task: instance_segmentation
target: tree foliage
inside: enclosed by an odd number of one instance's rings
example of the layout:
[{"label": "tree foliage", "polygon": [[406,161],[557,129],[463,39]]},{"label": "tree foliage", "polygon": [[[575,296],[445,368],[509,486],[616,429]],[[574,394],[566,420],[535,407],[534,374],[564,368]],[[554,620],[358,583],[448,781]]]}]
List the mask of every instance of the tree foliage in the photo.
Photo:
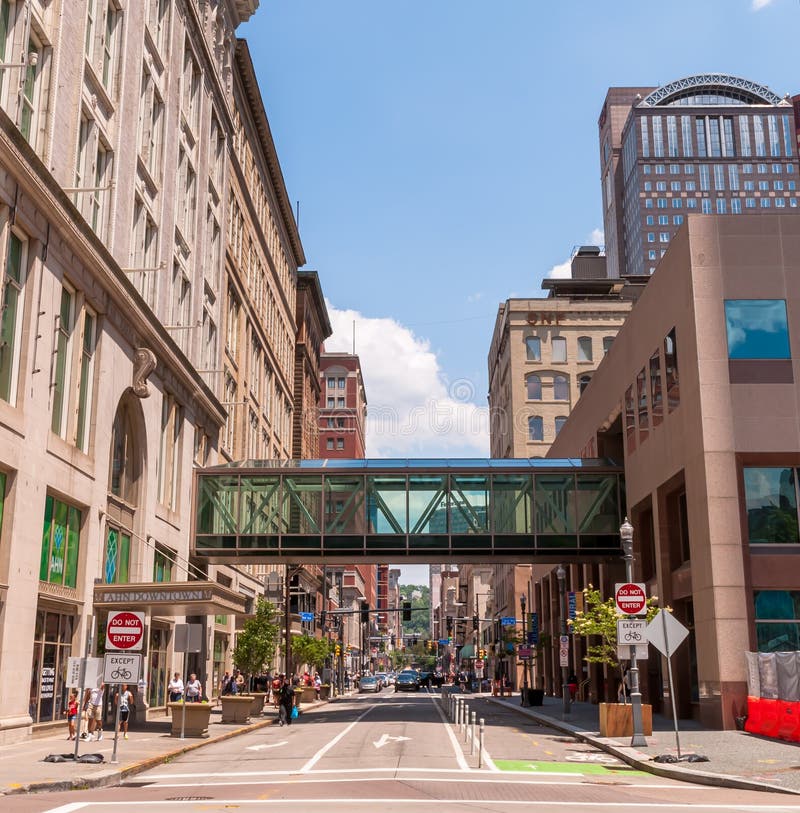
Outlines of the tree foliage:
[{"label": "tree foliage", "polygon": [[[620,662],[617,653],[617,621],[622,617],[617,611],[614,597],[603,600],[600,590],[589,585],[583,592],[585,610],[577,612],[574,620],[568,621],[574,634],[587,637],[587,646],[584,661],[604,664],[617,668],[622,673]],[[658,612],[657,597],[649,597],[646,604],[646,621],[651,621]]]},{"label": "tree foliage", "polygon": [[237,635],[236,642],[232,655],[234,664],[246,674],[250,676],[258,674],[266,667],[271,667],[275,654],[280,634],[280,625],[277,620],[276,609],[272,603],[260,597],[257,603],[255,615],[245,621],[243,628]]},{"label": "tree foliage", "polygon": [[302,664],[307,664],[318,670],[324,666],[326,659],[333,651],[334,645],[326,638],[316,638],[305,634],[303,635],[293,635],[291,641],[291,647],[292,661],[296,668]]},{"label": "tree foliage", "polygon": [[399,591],[411,604],[411,621],[402,621],[403,635],[412,635],[416,633],[424,637],[430,637],[430,588],[426,585],[399,585]]}]

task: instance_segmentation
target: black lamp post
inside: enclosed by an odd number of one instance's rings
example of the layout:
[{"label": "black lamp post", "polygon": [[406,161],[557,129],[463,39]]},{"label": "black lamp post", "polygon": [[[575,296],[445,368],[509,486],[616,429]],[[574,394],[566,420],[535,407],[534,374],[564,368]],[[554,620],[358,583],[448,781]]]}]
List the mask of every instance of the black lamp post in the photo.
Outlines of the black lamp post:
[{"label": "black lamp post", "polygon": [[[567,636],[566,605],[566,571],[560,563],[556,571],[559,588],[560,628],[560,634],[562,639]],[[562,663],[561,667],[562,685],[562,697],[563,705],[562,716],[567,719],[571,714],[570,702],[570,698],[568,682],[568,666]],[[561,641],[559,641],[559,653],[561,649]]]},{"label": "black lamp post", "polygon": [[[526,707],[530,706],[529,697],[530,699],[528,679],[528,660],[523,658],[523,686],[521,694],[521,706]],[[526,596],[523,592],[520,596],[520,601],[522,617],[522,627],[523,647],[527,647],[526,612]]]},{"label": "black lamp post", "polygon": [[[632,723],[633,733],[631,741],[631,747],[646,747],[647,743],[643,730],[642,699],[639,682],[639,672],[637,662],[635,645],[630,645],[630,680],[632,715]],[[623,557],[625,561],[627,582],[631,583],[633,579],[633,541],[634,529],[626,516],[619,531],[623,548]]]}]

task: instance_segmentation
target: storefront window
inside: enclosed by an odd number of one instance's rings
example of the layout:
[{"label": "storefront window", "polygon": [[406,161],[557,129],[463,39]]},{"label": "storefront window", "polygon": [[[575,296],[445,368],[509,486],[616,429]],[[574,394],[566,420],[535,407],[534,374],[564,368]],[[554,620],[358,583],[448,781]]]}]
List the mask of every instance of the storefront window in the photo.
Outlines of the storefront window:
[{"label": "storefront window", "polygon": [[745,467],[743,471],[749,540],[749,544],[800,543],[798,532],[797,500],[794,468],[788,467]]},{"label": "storefront window", "polygon": [[225,658],[227,647],[227,636],[215,635],[214,642],[212,687],[217,688],[224,673]]},{"label": "storefront window", "polygon": [[81,514],[79,510],[48,495],[46,498],[39,580],[71,587],[76,586]]},{"label": "storefront window", "polygon": [[63,719],[67,696],[66,676],[67,662],[70,656],[73,632],[74,616],[39,609],[36,619],[30,689],[29,714],[35,723],[46,722]]},{"label": "storefront window", "polygon": [[129,580],[130,535],[113,526],[109,525],[107,531],[104,561],[104,576],[106,584],[127,584]]},{"label": "storefront window", "polygon": [[756,628],[758,651],[764,652],[793,651],[800,649],[800,591],[772,590],[761,590],[754,593]]},{"label": "storefront window", "polygon": [[169,633],[167,629],[153,627],[151,631],[149,644],[148,667],[148,703],[150,707],[165,706],[166,686],[168,680],[167,655]]}]

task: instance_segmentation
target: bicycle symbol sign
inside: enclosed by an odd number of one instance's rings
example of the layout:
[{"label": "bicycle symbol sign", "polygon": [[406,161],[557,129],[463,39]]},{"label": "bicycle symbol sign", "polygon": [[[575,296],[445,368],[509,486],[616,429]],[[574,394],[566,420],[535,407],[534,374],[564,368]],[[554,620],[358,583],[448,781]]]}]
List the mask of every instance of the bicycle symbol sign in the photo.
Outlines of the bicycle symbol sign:
[{"label": "bicycle symbol sign", "polygon": [[630,651],[632,647],[636,647],[636,658],[646,658],[648,642],[645,633],[647,623],[645,619],[618,619],[617,624],[617,643],[620,657],[625,658],[630,657]]},{"label": "bicycle symbol sign", "polygon": [[142,656],[137,653],[114,653],[106,653],[104,658],[103,681],[108,685],[127,683],[135,683],[139,680]]}]

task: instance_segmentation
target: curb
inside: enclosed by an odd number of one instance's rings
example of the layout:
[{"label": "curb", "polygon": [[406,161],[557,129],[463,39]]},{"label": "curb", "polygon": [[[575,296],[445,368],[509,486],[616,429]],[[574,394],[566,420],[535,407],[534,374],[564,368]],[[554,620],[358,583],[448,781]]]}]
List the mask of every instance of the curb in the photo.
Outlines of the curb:
[{"label": "curb", "polygon": [[727,788],[779,793],[791,795],[800,795],[800,791],[770,784],[758,782],[728,775],[696,771],[681,767],[673,767],[666,763],[654,763],[650,757],[630,747],[617,745],[608,742],[582,729],[560,720],[520,707],[513,706],[493,698],[486,698],[492,703],[521,713],[549,727],[571,735],[581,741],[592,745],[611,754],[631,766],[661,777],[700,784]]}]

